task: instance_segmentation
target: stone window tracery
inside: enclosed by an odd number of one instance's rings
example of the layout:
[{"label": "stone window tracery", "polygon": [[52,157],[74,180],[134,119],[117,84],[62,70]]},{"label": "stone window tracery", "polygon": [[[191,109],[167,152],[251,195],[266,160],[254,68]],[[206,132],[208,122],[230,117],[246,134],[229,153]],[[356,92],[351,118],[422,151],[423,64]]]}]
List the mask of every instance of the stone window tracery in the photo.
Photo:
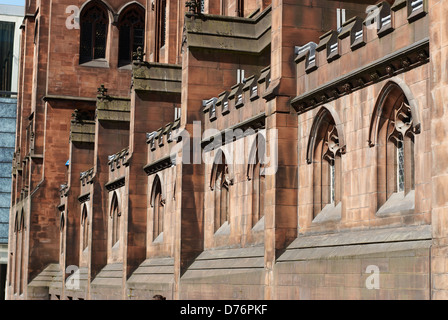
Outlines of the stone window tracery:
[{"label": "stone window tracery", "polygon": [[[418,122],[416,110],[413,110],[408,101],[407,97],[401,87],[394,83],[389,83],[383,90],[378,99],[378,104],[372,120],[371,130],[377,130],[376,142],[371,141],[371,146],[377,145],[377,209],[384,210],[380,208],[386,203],[395,199],[399,200],[407,196],[415,188],[414,173],[414,147],[415,135],[420,132],[420,126]],[[388,207],[392,207],[389,203]]]},{"label": "stone window tracery", "polygon": [[342,189],[341,182],[342,178],[341,155],[345,153],[345,146],[340,136],[342,129],[336,125],[335,121],[332,115],[326,108],[322,108],[316,116],[312,128],[308,145],[307,158],[307,163],[313,166],[313,218],[316,218],[318,214],[325,210],[331,210],[331,208],[339,207],[342,197]]}]

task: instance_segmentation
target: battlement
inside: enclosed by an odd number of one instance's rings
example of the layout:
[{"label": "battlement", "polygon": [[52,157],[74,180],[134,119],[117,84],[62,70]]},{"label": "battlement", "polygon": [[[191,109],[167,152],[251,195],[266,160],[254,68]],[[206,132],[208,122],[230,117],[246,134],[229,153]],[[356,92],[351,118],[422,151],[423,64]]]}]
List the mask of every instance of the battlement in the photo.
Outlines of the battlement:
[{"label": "battlement", "polygon": [[290,102],[296,111],[300,113],[332,100],[373,83],[403,72],[429,61],[429,43],[427,11],[427,0],[398,0],[391,6],[388,2],[384,1],[377,5],[369,7],[366,18],[354,17],[346,21],[339,30],[330,30],[321,36],[318,43],[311,42],[301,47],[296,47],[297,83],[297,96]]},{"label": "battlement", "polygon": [[[270,67],[266,67],[260,71],[259,75],[252,75],[244,79],[242,83],[238,83],[232,86],[229,91],[223,91],[218,96],[203,101],[204,125],[206,130],[212,128],[220,131],[228,129],[232,127],[238,126],[245,121],[254,117],[265,111],[264,99],[260,99],[267,90],[270,84]],[[210,138],[205,136],[205,139]]]},{"label": "battlement", "polygon": [[170,158],[170,154],[173,147],[183,139],[180,133],[180,117],[173,122],[171,122],[160,128],[156,131],[152,132],[146,134],[149,154],[148,157],[148,164],[142,169],[149,175],[164,169],[164,168],[169,167],[173,164]]},{"label": "battlement", "polygon": [[128,160],[127,156],[129,155],[129,148],[125,148],[120,151],[114,154],[109,156],[108,159],[109,171],[114,171],[127,164],[127,160]]},{"label": "battlement", "polygon": [[80,178],[82,185],[83,186],[87,184],[92,183],[94,175],[94,169],[93,167],[89,169],[80,173]]},{"label": "battlement", "polygon": [[108,156],[109,174],[109,180],[105,186],[108,191],[112,191],[117,189],[125,185],[125,168],[128,164],[127,162],[129,154],[129,148],[125,148],[120,151],[112,155]]}]

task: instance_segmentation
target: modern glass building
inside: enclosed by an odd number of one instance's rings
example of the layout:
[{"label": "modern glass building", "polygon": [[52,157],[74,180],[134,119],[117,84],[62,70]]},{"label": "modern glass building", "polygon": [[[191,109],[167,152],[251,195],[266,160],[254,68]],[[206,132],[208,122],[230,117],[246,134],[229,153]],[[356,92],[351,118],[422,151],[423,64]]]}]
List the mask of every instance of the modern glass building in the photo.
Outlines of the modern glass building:
[{"label": "modern glass building", "polygon": [[4,299],[5,293],[6,267],[8,255],[8,231],[9,209],[11,201],[11,171],[15,140],[17,99],[18,83],[18,71],[20,51],[20,26],[22,25],[24,14],[24,7],[12,5],[0,5],[0,300]]}]

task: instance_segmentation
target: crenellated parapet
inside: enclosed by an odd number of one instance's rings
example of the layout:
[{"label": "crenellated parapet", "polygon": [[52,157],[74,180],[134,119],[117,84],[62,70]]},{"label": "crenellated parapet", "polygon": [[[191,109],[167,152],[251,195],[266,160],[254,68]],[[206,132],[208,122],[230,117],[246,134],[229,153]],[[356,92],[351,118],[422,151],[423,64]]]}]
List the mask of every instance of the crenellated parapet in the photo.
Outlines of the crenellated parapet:
[{"label": "crenellated parapet", "polygon": [[182,130],[180,127],[180,117],[174,121],[167,124],[156,131],[148,133],[146,134],[147,139],[146,141],[148,145],[148,163],[143,168],[147,175],[151,175],[175,164],[175,154],[172,158],[171,152],[178,142],[182,142]]},{"label": "crenellated parapet", "polygon": [[92,183],[94,175],[94,169],[93,167],[89,169],[80,173],[80,179],[82,186],[85,186],[87,184],[88,184]]},{"label": "crenellated parapet", "polygon": [[[230,90],[221,92],[218,96],[203,101],[204,125],[204,129],[216,129],[224,135],[225,131],[252,126],[260,127],[264,126],[265,104],[265,100],[261,98],[268,88],[270,83],[270,66],[261,70],[259,74],[248,76],[242,83],[238,83],[232,86]],[[212,136],[206,133],[202,142],[203,147],[213,140]],[[261,119],[262,124],[255,125]]]},{"label": "crenellated parapet", "polygon": [[105,186],[108,191],[112,191],[125,185],[125,168],[128,164],[129,148],[125,148],[120,151],[108,157],[109,173],[109,180]]},{"label": "crenellated parapet", "polygon": [[369,85],[386,79],[428,62],[429,58],[429,43],[427,11],[427,0],[401,0],[396,2],[391,6],[386,0],[375,6],[370,6],[366,18],[354,17],[346,21],[339,30],[331,30],[321,36],[318,43],[309,43],[301,47],[296,47],[297,83],[297,96],[290,102],[298,113],[302,113]]}]

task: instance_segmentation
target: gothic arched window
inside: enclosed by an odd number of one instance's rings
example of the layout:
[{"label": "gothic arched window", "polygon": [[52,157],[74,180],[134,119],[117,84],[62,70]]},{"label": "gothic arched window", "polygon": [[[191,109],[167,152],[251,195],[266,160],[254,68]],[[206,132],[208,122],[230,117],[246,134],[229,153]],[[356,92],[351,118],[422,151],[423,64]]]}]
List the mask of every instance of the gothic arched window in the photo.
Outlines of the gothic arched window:
[{"label": "gothic arched window", "polygon": [[251,152],[249,160],[248,177],[251,182],[251,193],[252,199],[251,203],[252,211],[252,228],[264,215],[264,198],[266,190],[266,186],[264,170],[265,146],[265,141],[264,137],[260,134],[258,134],[255,139]]},{"label": "gothic arched window", "polygon": [[225,222],[229,223],[230,201],[230,195],[229,188],[231,183],[229,177],[228,167],[224,153],[220,150],[215,158],[212,170],[211,181],[210,187],[214,192],[214,227],[215,233]]},{"label": "gothic arched window", "polygon": [[370,142],[372,147],[376,142],[377,150],[377,208],[381,208],[391,197],[398,197],[402,198],[409,194],[414,188],[414,144],[415,134],[420,133],[420,125],[418,122],[418,116],[415,110],[411,107],[408,99],[401,87],[395,83],[392,82],[385,86],[378,99],[378,103],[374,112],[371,125]]},{"label": "gothic arched window", "polygon": [[112,220],[112,224],[111,228],[112,234],[112,246],[116,244],[118,242],[120,235],[120,222],[121,212],[116,192],[114,192],[112,198],[110,216]]},{"label": "gothic arched window", "polygon": [[61,210],[60,217],[59,227],[60,231],[60,254],[62,255],[64,251],[65,233],[65,212]]},{"label": "gothic arched window", "polygon": [[153,209],[153,241],[163,232],[164,222],[164,206],[165,202],[162,196],[162,187],[160,179],[158,175],[157,175],[154,180],[153,184],[151,200],[151,204]]},{"label": "gothic arched window", "polygon": [[119,37],[119,66],[130,64],[132,60],[132,56],[133,52],[137,52],[138,47],[144,48],[145,20],[145,10],[140,5],[134,4],[129,6],[121,13],[118,21]]},{"label": "gothic arched window", "polygon": [[88,226],[89,228],[88,218],[87,205],[85,204],[84,203],[81,216],[82,234],[82,249],[84,250],[87,248],[88,244]]},{"label": "gothic arched window", "polygon": [[80,63],[84,63],[96,59],[105,59],[106,55],[107,37],[109,21],[107,9],[100,1],[96,1],[94,0],[87,5],[82,11],[80,15]]},{"label": "gothic arched window", "polygon": [[341,169],[341,156],[344,152],[344,145],[341,141],[341,129],[337,127],[334,118],[328,109],[322,108],[317,114],[313,124],[309,141],[308,146],[307,162],[313,165],[313,217],[315,217],[326,208],[330,209],[338,206],[341,200],[341,182],[342,176]]}]

